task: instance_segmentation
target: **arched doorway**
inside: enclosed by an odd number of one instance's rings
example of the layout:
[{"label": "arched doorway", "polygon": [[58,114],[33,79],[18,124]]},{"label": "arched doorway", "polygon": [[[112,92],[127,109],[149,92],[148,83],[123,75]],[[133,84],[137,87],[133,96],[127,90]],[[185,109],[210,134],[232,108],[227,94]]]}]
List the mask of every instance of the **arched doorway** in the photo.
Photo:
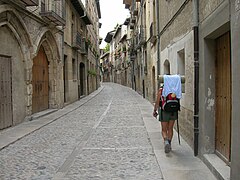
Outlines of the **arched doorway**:
[{"label": "arched doorway", "polygon": [[170,74],[170,64],[168,60],[165,60],[164,65],[164,74]]},{"label": "arched doorway", "polygon": [[80,65],[79,72],[80,70],[79,74],[80,78],[79,76],[80,82],[78,90],[79,88],[79,100],[81,95],[82,97],[84,94],[85,85],[84,87],[85,73],[85,64],[84,63],[80,63]]},{"label": "arched doorway", "polygon": [[33,75],[32,80],[33,91],[32,100],[32,113],[34,113],[39,112],[43,110],[48,109],[49,105],[49,81],[48,62],[47,57],[44,50],[42,46],[41,46],[36,57],[33,59],[33,63],[32,74]]},{"label": "arched doorway", "polygon": [[29,63],[32,63],[30,58],[32,43],[29,34],[22,18],[15,10],[9,6],[0,9],[0,40],[1,38],[0,45],[0,99],[0,130],[11,126],[16,125],[24,121],[24,119],[29,112],[29,108],[28,104],[31,91],[30,90],[31,86],[29,82],[31,77],[29,74],[30,70],[29,67],[30,67]]}]

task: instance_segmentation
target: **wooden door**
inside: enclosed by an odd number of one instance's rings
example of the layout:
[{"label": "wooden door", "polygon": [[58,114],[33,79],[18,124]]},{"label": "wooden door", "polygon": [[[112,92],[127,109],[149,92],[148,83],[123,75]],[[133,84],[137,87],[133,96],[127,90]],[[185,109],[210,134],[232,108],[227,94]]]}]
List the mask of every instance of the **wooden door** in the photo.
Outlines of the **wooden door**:
[{"label": "wooden door", "polygon": [[80,63],[80,69],[79,67],[80,71],[80,74],[79,72],[80,78],[79,76],[80,82],[80,96],[83,96],[84,94],[84,88],[85,84],[84,86],[85,81],[84,83],[85,75],[85,65],[82,63]]},{"label": "wooden door", "polygon": [[13,122],[12,105],[12,79],[11,74],[12,76],[11,67],[11,58],[9,57],[0,55],[0,129],[3,129],[12,126]]},{"label": "wooden door", "polygon": [[216,40],[216,48],[217,52],[216,65],[216,114],[215,118],[216,125],[216,129],[215,134],[216,132],[215,144],[216,152],[222,156],[225,160],[230,161],[231,143],[231,87],[231,68],[230,45],[230,33],[228,32]]},{"label": "wooden door", "polygon": [[33,75],[32,81],[33,89],[32,108],[32,113],[34,113],[39,112],[43,110],[48,109],[49,101],[49,90],[48,85],[49,87],[49,82],[48,63],[47,58],[43,48],[42,46],[39,51],[37,56],[34,58],[33,63],[33,67],[32,71]]}]

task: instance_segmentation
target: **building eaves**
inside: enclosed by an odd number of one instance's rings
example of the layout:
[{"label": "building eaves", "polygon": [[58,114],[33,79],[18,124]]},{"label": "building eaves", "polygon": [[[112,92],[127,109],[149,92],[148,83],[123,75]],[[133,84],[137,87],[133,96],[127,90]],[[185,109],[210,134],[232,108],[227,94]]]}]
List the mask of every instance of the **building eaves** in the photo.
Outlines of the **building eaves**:
[{"label": "building eaves", "polygon": [[87,25],[93,24],[90,17],[87,12],[84,6],[85,5],[83,5],[81,0],[71,0],[71,2],[74,7],[78,13],[80,17],[85,23]]},{"label": "building eaves", "polygon": [[93,24],[93,23],[87,12],[85,12],[84,16],[81,17],[87,26],[88,25]]},{"label": "building eaves", "polygon": [[116,36],[119,32],[120,31],[121,32],[122,25],[119,25],[117,28],[117,29],[113,37],[117,37]]},{"label": "building eaves", "polygon": [[115,32],[115,30],[108,32],[104,40],[105,42],[110,43],[112,40],[113,36]]},{"label": "building eaves", "polygon": [[77,12],[78,12],[79,16],[83,16],[84,14],[84,10],[85,10],[84,6],[81,1],[82,0],[71,0],[72,5],[73,5]]}]

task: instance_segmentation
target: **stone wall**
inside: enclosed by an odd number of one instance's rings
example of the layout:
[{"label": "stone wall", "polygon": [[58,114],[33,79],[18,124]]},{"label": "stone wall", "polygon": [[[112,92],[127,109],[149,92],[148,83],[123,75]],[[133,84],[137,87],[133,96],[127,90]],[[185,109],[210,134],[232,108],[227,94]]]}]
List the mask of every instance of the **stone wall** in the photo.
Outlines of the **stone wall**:
[{"label": "stone wall", "polygon": [[[170,19],[172,18],[172,21],[168,21],[169,25],[166,26],[167,23],[164,23],[165,19],[164,20],[165,16],[171,16],[168,14],[174,10],[175,9],[169,9],[170,8],[168,4],[167,6],[162,6],[160,9],[160,26],[161,26],[160,30],[161,38],[160,36],[161,46],[161,50],[165,49],[168,45],[170,45],[175,42],[177,38],[181,37],[188,32],[192,30],[192,16],[193,18],[192,11],[192,5],[191,1],[189,1],[181,12],[175,17],[172,17],[168,19]],[[166,11],[163,9],[167,9],[169,10],[167,12],[163,12]],[[166,13],[167,15],[163,14]]]}]

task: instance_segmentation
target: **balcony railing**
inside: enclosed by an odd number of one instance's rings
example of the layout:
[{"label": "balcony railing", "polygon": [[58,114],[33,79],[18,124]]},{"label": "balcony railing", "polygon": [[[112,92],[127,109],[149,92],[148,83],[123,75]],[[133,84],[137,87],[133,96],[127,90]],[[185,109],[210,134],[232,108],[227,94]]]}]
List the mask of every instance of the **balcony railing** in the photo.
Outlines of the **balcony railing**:
[{"label": "balcony railing", "polygon": [[139,29],[139,32],[137,36],[137,43],[138,41],[137,45],[139,48],[142,44],[143,46],[146,42],[145,29],[142,25]]},{"label": "balcony railing", "polygon": [[56,25],[65,25],[64,13],[63,12],[64,8],[63,0],[41,0],[41,10],[40,15],[45,19],[55,24]]},{"label": "balcony railing", "polygon": [[75,34],[73,38],[73,45],[72,43],[73,48],[77,49],[82,54],[87,54],[88,51],[87,50],[88,46],[86,46],[86,42],[84,36],[83,38],[79,32],[78,32],[76,33]]},{"label": "balcony railing", "polygon": [[39,4],[39,0],[20,0],[27,6],[38,6]]}]

